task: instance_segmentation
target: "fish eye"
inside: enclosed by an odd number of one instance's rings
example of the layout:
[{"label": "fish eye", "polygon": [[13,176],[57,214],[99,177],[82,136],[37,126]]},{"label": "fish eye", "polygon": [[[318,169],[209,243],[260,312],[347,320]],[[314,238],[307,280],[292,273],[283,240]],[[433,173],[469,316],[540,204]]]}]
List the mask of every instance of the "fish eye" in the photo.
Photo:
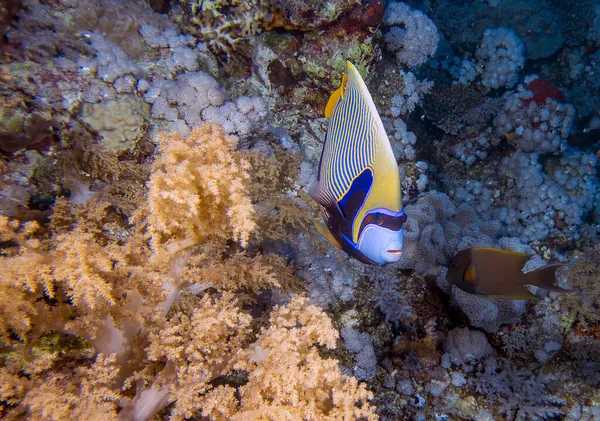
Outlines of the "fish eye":
[{"label": "fish eye", "polygon": [[373,221],[378,225],[383,225],[383,221],[384,223],[382,216],[378,214],[374,214],[376,215],[373,215]]}]

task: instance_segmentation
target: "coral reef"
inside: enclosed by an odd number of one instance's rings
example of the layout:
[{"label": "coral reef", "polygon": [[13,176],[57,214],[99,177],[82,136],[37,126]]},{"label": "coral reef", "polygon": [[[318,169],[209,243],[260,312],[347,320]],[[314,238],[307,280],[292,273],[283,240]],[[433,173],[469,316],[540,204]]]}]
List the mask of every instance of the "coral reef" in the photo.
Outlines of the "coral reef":
[{"label": "coral reef", "polygon": [[357,379],[365,381],[369,381],[373,380],[376,374],[376,358],[374,348],[369,334],[365,332],[361,333],[349,327],[341,329],[341,335],[344,340],[346,348],[353,354],[356,362],[353,372]]},{"label": "coral reef", "polygon": [[496,113],[499,106],[498,99],[485,97],[485,90],[482,86],[473,84],[465,85],[461,83],[449,84],[436,83],[432,89],[431,94],[425,97],[423,109],[427,117],[439,128],[445,132],[453,135],[460,134],[464,137],[472,138],[474,133],[476,134],[485,127],[488,118]]},{"label": "coral reef", "polygon": [[336,20],[342,13],[348,12],[362,2],[355,0],[334,0],[330,1],[316,0],[310,0],[306,1],[298,0],[273,0],[268,3],[275,9],[273,20],[267,25],[274,27],[282,26],[288,29],[295,29],[308,30],[324,26]]},{"label": "coral reef", "polygon": [[82,121],[88,125],[94,131],[99,133],[103,139],[100,144],[107,149],[116,152],[131,149],[136,140],[140,139],[143,134],[144,125],[149,112],[149,107],[142,99],[136,96],[127,96],[123,95],[118,98],[94,104],[85,104],[82,110]]},{"label": "coral reef", "polygon": [[[600,245],[599,113],[600,11],[597,0],[380,1],[336,0],[182,0],[172,1],[6,0],[0,2],[0,404],[1,419],[200,420],[292,419],[329,420],[600,420]],[[339,87],[348,59],[359,69],[380,115],[398,164],[406,216],[401,262],[384,266],[364,266],[318,236],[312,224],[319,211],[309,197],[329,123],[322,113],[332,92]],[[522,269],[526,273],[553,261],[564,264],[555,277],[564,294],[526,286],[536,299],[528,301],[468,294],[447,280],[448,266],[456,252],[469,247],[490,247],[532,255]]]},{"label": "coral reef", "polygon": [[[307,300],[301,298],[294,300],[285,307],[274,310],[270,321],[270,327],[261,332],[253,347],[244,352],[236,367],[252,373],[248,382],[241,390],[241,409],[234,419],[243,419],[251,414],[287,419],[290,415],[295,418],[332,420],[341,419],[354,419],[377,420],[374,408],[366,402],[373,396],[363,384],[359,384],[356,379],[342,374],[335,360],[321,358],[315,345],[320,345],[330,349],[334,348],[338,334],[328,317],[316,306],[308,305]],[[235,400],[231,389],[231,400]]]},{"label": "coral reef", "polygon": [[560,49],[564,41],[563,35],[556,15],[551,9],[548,1],[518,0],[506,0],[496,1],[494,6],[480,2],[472,2],[458,3],[446,0],[437,0],[432,8],[432,17],[437,25],[453,46],[457,48],[461,54],[468,50],[476,47],[485,31],[490,28],[505,27],[514,30],[525,45],[525,56],[530,59],[537,59],[549,57]]},{"label": "coral reef", "polygon": [[472,364],[486,356],[492,354],[493,350],[486,337],[481,331],[471,331],[466,328],[458,328],[448,332],[444,345],[445,353],[442,357],[443,361],[460,366],[467,364]]},{"label": "coral reef", "polygon": [[478,218],[473,208],[467,205],[461,205],[458,210],[447,195],[435,191],[431,191],[421,197],[413,204],[407,205],[406,210],[408,218],[405,228],[405,237],[407,241],[400,264],[404,268],[410,268],[421,273],[425,273],[439,265],[446,265],[451,257],[458,251],[465,248],[477,246],[491,246],[498,227],[493,224],[482,224]]},{"label": "coral reef", "polygon": [[325,29],[320,28],[303,33],[299,38],[273,31],[261,35],[257,38],[253,61],[259,66],[258,74],[267,87],[280,92],[294,102],[302,105],[307,104],[313,109],[316,104],[319,110],[324,107],[331,92],[338,87],[343,73],[346,69],[346,60],[350,60],[365,77],[380,55],[380,48],[373,33],[366,27],[357,23],[349,16]]},{"label": "coral reef", "polygon": [[[583,177],[576,175],[571,179],[566,177],[562,169],[557,169],[554,175],[555,179],[544,173],[537,154],[516,153],[512,158],[507,157],[503,159],[500,169],[501,173],[509,179],[509,186],[513,189],[511,195],[514,201],[512,206],[500,208],[495,211],[496,218],[507,226],[508,231],[513,235],[518,233],[514,230],[510,231],[517,219],[524,222],[523,227],[519,234],[524,241],[540,240],[549,235],[558,236],[565,235],[572,238],[579,238],[578,231],[583,223],[583,218],[586,213],[592,210],[597,199],[598,189],[595,166],[597,160],[595,156],[582,157],[584,161],[581,169]],[[519,213],[514,212],[518,209]]]},{"label": "coral reef", "polygon": [[569,104],[561,104],[560,99],[560,92],[546,88],[534,74],[524,80],[527,87],[520,85],[516,93],[508,95],[502,109],[495,118],[496,134],[500,136],[508,136],[509,140],[516,143],[517,148],[527,152],[555,152],[559,150],[570,132],[575,114],[575,108]]},{"label": "coral reef", "polygon": [[391,110],[392,117],[396,117],[407,114],[413,111],[420,101],[431,89],[434,84],[430,81],[418,81],[414,75],[410,72],[399,71],[404,83],[402,91],[394,95],[391,100],[392,105]]}]

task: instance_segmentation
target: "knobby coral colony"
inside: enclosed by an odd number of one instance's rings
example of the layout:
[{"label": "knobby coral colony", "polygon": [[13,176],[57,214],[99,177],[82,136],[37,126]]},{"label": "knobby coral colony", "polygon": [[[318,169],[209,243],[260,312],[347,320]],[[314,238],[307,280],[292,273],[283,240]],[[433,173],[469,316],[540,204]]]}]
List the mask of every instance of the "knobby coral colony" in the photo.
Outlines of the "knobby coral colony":
[{"label": "knobby coral colony", "polygon": [[[175,1],[149,0],[0,1],[0,373],[0,416],[4,419],[53,420],[78,419],[113,420],[189,419],[226,420],[600,420],[600,273],[599,114],[600,6],[596,0],[550,1],[513,0],[400,2],[331,0]],[[379,235],[362,244],[351,224],[358,219],[382,233],[388,222],[402,221],[402,239],[378,248]],[[323,233],[351,254],[382,265],[365,265],[321,239],[312,224],[324,215]],[[387,168],[396,188],[389,193],[378,183]],[[355,202],[357,192],[370,200],[362,215]],[[374,191],[357,188],[369,185],[359,174],[371,175]],[[339,181],[356,184],[349,195]],[[534,300],[496,299],[497,294]],[[497,269],[510,264],[511,278]],[[378,129],[365,136],[369,123]]]}]

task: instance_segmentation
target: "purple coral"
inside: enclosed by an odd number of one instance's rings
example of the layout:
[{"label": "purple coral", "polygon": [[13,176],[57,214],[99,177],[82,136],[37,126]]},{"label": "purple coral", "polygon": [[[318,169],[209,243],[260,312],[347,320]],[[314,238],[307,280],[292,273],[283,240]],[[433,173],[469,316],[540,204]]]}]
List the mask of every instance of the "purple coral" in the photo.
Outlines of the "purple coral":
[{"label": "purple coral", "polygon": [[482,84],[489,89],[497,89],[501,87],[506,87],[510,88],[516,85],[518,78],[518,73],[525,63],[524,45],[520,39],[514,31],[507,28],[502,27],[486,29],[483,39],[480,46],[476,52],[476,57],[484,62],[484,68],[482,76]]},{"label": "purple coral", "polygon": [[424,63],[430,57],[435,55],[440,37],[436,26],[425,14],[417,10],[413,10],[405,3],[390,3],[386,9],[383,22],[390,29],[385,36],[386,45],[389,50],[396,53],[396,58],[399,64],[405,65],[409,68],[416,67]]}]

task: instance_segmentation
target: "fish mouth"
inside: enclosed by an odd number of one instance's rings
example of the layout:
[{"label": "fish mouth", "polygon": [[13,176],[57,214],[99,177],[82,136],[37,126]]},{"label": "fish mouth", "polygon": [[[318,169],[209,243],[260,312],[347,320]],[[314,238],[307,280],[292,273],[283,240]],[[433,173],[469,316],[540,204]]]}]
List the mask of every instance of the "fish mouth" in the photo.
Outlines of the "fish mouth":
[{"label": "fish mouth", "polygon": [[395,248],[386,249],[382,256],[384,261],[387,263],[392,263],[396,262],[400,260],[402,256],[402,249],[394,247]]}]

